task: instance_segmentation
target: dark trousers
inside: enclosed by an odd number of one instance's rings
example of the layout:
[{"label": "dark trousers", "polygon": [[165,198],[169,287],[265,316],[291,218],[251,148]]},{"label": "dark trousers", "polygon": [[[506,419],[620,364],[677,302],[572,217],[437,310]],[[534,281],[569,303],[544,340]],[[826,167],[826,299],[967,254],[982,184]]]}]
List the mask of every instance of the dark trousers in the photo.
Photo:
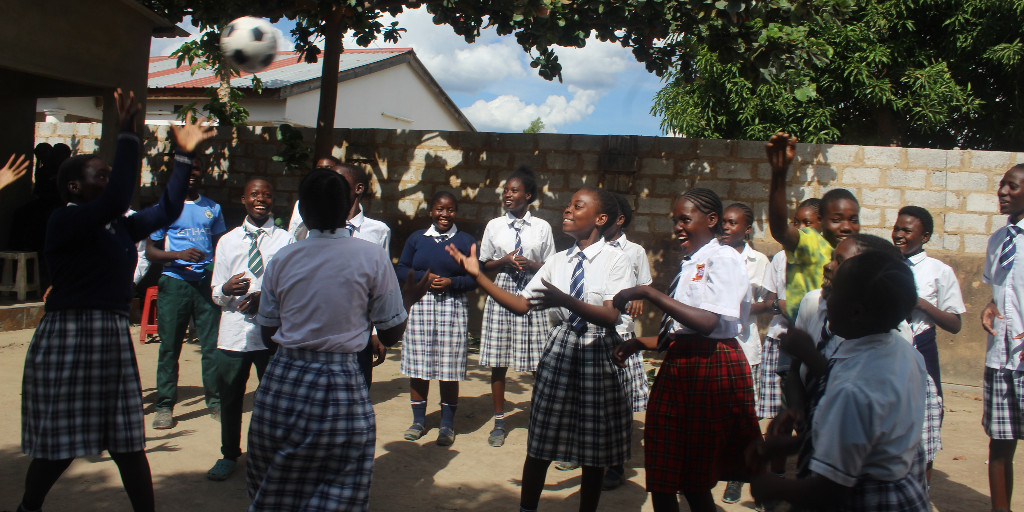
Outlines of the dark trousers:
[{"label": "dark trousers", "polygon": [[923,356],[927,372],[934,382],[939,396],[942,397],[943,393],[941,385],[941,375],[936,337],[936,331],[933,327],[913,337],[913,342],[914,346]]},{"label": "dark trousers", "polygon": [[217,349],[217,374],[221,395],[221,451],[225,459],[235,460],[242,454],[240,445],[243,403],[251,366],[255,366],[258,378],[261,379],[274,353],[273,349],[239,352]]},{"label": "dark trousers", "polygon": [[161,275],[158,284],[157,313],[158,334],[161,341],[158,356],[156,409],[172,409],[177,401],[178,362],[188,322],[193,319],[201,350],[202,379],[207,407],[220,407],[220,395],[218,390],[215,358],[220,315],[220,308],[211,301],[210,278],[192,282]]}]

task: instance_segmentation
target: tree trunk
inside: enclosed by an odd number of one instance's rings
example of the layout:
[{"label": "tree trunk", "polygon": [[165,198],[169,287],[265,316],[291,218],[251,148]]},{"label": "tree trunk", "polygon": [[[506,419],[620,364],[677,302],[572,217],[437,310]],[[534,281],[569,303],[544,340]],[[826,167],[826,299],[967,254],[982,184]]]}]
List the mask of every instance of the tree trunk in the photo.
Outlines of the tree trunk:
[{"label": "tree trunk", "polygon": [[337,102],[339,63],[342,47],[341,32],[342,20],[340,7],[325,23],[324,37],[325,35],[324,51],[321,57],[323,66],[322,72],[314,150],[314,158],[318,159],[331,155],[334,145],[334,125]]}]

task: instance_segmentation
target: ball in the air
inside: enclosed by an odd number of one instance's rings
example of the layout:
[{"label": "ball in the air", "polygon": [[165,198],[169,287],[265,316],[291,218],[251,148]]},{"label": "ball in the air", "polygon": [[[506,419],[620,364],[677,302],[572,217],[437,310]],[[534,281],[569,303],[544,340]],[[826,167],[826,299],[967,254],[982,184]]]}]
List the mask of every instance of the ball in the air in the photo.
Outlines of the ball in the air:
[{"label": "ball in the air", "polygon": [[271,24],[264,19],[246,16],[237,19],[228,24],[221,33],[220,44],[222,53],[240,70],[253,73],[261,71],[272,63],[276,55],[278,43],[276,33]]}]

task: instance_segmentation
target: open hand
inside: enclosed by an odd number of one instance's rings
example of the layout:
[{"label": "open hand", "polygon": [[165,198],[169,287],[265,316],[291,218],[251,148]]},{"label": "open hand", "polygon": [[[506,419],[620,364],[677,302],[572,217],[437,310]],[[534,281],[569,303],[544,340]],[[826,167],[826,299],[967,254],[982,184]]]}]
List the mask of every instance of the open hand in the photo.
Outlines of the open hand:
[{"label": "open hand", "polygon": [[187,112],[184,125],[180,127],[173,123],[170,124],[170,128],[175,145],[182,150],[188,153],[192,153],[197,147],[201,143],[213,137],[215,133],[215,129],[210,125],[205,117],[194,119],[192,112]]},{"label": "open hand", "polygon": [[130,91],[125,95],[121,88],[117,88],[114,93],[114,99],[117,112],[121,131],[135,133],[137,124],[136,119],[142,107],[135,101],[134,93]]},{"label": "open hand", "polygon": [[573,300],[573,297],[562,291],[545,279],[541,279],[542,288],[537,291],[539,295],[530,299],[531,309],[546,309],[554,307],[565,307]]},{"label": "open hand", "polygon": [[468,274],[474,278],[478,277],[481,274],[479,262],[477,258],[477,245],[473,244],[470,249],[470,253],[468,256],[463,254],[452,244],[448,244],[444,247],[448,253]]},{"label": "open hand", "polygon": [[795,157],[795,146],[798,139],[784,132],[777,132],[768,142],[766,148],[767,157],[773,173],[786,172],[790,166]]},{"label": "open hand", "polygon": [[643,314],[643,300],[634,300],[629,302],[625,310],[628,315],[633,318],[637,318]]},{"label": "open hand", "polygon": [[250,284],[250,280],[245,277],[245,273],[243,272],[235,275],[222,285],[222,291],[225,295],[234,296],[241,296],[248,292]]},{"label": "open hand", "polygon": [[620,311],[627,312],[628,303],[635,300],[644,298],[644,294],[647,290],[648,286],[634,286],[636,287],[627,288],[620,291],[613,297],[612,302],[614,308]]},{"label": "open hand", "polygon": [[[27,173],[30,165],[30,162],[25,155],[18,155],[14,154],[9,158],[7,162],[0,170],[0,189],[4,188]],[[14,160],[17,155],[17,161]]]},{"label": "open hand", "polygon": [[992,335],[996,335],[993,326],[993,322],[996,317],[1002,319],[1003,317],[999,312],[994,302],[990,301],[983,310],[981,314],[981,322],[983,327],[986,332]]},{"label": "open hand", "polygon": [[428,269],[420,280],[416,280],[414,271],[410,270],[404,283],[401,290],[403,298],[404,305],[407,311],[425,295],[429,287],[429,279],[432,274]]}]

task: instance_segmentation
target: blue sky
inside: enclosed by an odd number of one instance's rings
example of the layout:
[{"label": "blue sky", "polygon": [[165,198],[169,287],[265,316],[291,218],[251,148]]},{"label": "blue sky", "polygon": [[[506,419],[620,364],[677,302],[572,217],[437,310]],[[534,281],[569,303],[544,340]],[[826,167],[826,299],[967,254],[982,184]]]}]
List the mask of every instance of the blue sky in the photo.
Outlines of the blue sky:
[{"label": "blue sky", "polygon": [[[659,120],[649,114],[652,98],[661,85],[660,80],[635,61],[629,51],[616,44],[591,40],[584,49],[556,48],[563,71],[563,83],[545,81],[529,65],[530,58],[515,41],[513,36],[498,37],[492,30],[485,31],[471,46],[445,26],[435,26],[424,9],[406,11],[396,19],[408,30],[397,45],[379,41],[370,47],[412,47],[434,77],[480,131],[519,132],[538,116],[545,122],[545,132],[596,134],[660,135]],[[154,40],[153,54],[168,54],[182,40]],[[285,37],[291,27],[285,19],[276,25]],[[282,43],[282,50],[291,50],[290,44],[286,41]],[[182,27],[191,32],[196,29],[183,22]],[[358,48],[351,40],[346,40],[346,47]]]}]

